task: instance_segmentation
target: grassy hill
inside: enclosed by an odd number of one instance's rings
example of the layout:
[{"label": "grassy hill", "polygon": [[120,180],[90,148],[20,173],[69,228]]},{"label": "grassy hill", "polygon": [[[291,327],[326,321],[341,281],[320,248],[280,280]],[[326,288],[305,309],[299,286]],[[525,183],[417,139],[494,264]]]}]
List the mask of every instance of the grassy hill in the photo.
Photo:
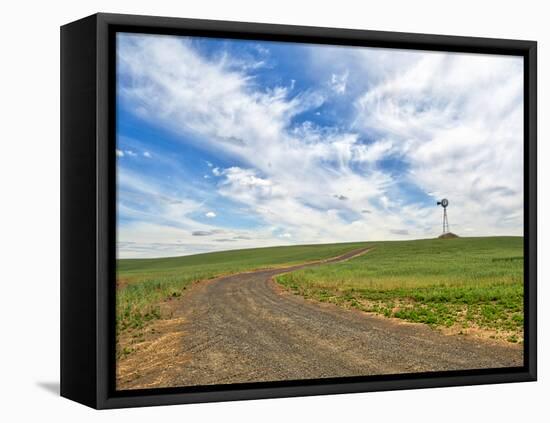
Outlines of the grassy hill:
[{"label": "grassy hill", "polygon": [[455,333],[479,331],[484,335],[506,339],[511,342],[521,342],[523,338],[523,237],[488,237],[484,238],[468,238],[314,245],[262,248],[211,253],[172,258],[146,259],[122,259],[117,261],[117,328],[119,332],[134,328],[139,329],[148,321],[161,317],[159,304],[164,300],[181,296],[191,283],[223,275],[258,269],[281,267],[334,257],[364,246],[373,247],[368,253],[346,262],[327,264],[278,276],[276,281],[298,295],[317,300],[377,313],[381,315],[453,329]]},{"label": "grassy hill", "polygon": [[488,237],[484,238],[461,238],[372,243],[373,249],[367,254],[346,262],[325,265],[278,276],[277,281],[292,291],[305,297],[355,308],[405,320],[452,328],[457,332],[477,330],[488,331],[490,337],[500,337],[512,342],[521,342],[523,335],[523,237]]},{"label": "grassy hill", "polygon": [[121,331],[131,328],[140,328],[148,321],[161,317],[158,303],[168,298],[180,297],[193,282],[228,274],[258,269],[279,267],[319,260],[341,255],[349,251],[365,246],[365,243],[341,243],[332,244],[275,247],[239,250],[209,253],[181,257],[148,259],[117,259],[117,330]]}]

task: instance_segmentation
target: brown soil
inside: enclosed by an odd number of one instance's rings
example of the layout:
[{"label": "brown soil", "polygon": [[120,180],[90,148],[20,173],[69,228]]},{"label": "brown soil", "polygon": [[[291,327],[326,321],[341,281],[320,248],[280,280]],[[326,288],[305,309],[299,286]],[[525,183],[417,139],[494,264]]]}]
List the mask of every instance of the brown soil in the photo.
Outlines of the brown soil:
[{"label": "brown soil", "polygon": [[438,237],[440,239],[450,239],[459,238],[459,236],[453,233],[449,232],[443,234]]}]

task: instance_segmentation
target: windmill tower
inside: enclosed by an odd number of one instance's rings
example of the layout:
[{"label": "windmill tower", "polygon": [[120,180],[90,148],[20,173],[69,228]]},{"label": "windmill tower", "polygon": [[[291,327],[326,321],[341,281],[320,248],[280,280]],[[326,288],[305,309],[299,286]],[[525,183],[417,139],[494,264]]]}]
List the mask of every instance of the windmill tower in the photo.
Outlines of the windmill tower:
[{"label": "windmill tower", "polygon": [[449,204],[449,201],[445,198],[440,201],[437,202],[437,205],[441,205],[443,208],[443,230],[442,235],[444,235],[450,232],[447,214],[447,208]]}]

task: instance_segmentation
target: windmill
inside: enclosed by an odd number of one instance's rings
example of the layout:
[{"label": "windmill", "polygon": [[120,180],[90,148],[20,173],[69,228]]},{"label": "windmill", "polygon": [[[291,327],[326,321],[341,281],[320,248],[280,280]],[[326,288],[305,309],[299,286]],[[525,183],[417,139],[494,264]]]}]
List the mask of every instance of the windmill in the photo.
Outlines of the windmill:
[{"label": "windmill", "polygon": [[437,202],[437,205],[441,205],[443,208],[443,231],[442,235],[444,235],[450,232],[447,214],[447,208],[449,204],[449,201],[445,198],[440,201]]}]

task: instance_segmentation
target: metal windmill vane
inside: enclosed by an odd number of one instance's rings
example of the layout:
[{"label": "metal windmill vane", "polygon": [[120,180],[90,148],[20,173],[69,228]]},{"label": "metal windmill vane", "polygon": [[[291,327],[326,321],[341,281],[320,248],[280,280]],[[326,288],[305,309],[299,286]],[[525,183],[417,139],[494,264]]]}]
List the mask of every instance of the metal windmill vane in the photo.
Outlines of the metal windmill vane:
[{"label": "metal windmill vane", "polygon": [[440,201],[437,202],[437,205],[441,205],[443,208],[443,234],[450,232],[447,214],[447,208],[449,204],[449,200],[445,198]]}]

